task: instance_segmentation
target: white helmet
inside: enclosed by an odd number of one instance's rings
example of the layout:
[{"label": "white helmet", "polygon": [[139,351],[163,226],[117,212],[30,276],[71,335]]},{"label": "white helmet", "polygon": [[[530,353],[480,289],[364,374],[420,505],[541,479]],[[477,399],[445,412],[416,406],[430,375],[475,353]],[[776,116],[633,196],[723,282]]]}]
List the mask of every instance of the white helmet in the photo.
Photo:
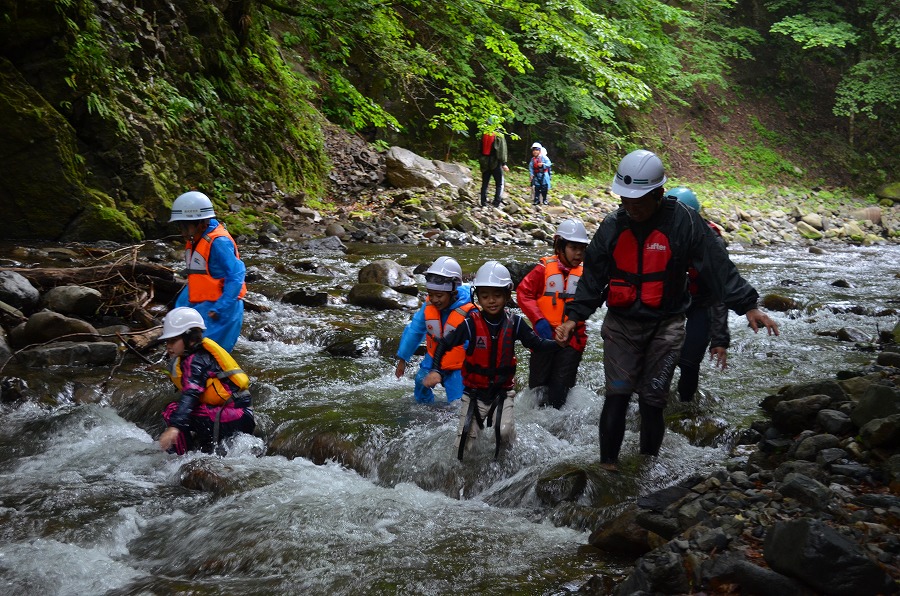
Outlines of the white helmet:
[{"label": "white helmet", "polygon": [[539,149],[539,150],[543,149],[543,146],[538,142],[536,142],[532,144],[531,149]]},{"label": "white helmet", "polygon": [[433,262],[433,263],[424,273],[426,280],[426,288],[430,290],[452,292],[462,281],[462,274],[461,267],[455,259],[445,256],[441,256]]},{"label": "white helmet", "polygon": [[568,241],[585,244],[589,244],[589,241],[585,227],[579,219],[572,218],[561,222],[555,234],[558,237]]},{"label": "white helmet", "polygon": [[639,198],[656,188],[661,187],[667,180],[662,162],[657,155],[649,151],[641,149],[631,152],[622,159],[618,167],[612,186],[612,192],[623,198]]},{"label": "white helmet", "polygon": [[487,287],[492,287],[507,288],[511,290],[513,286],[511,276],[507,268],[497,261],[488,261],[479,268],[474,279],[474,285],[476,288]]},{"label": "white helmet", "polygon": [[171,216],[169,222],[182,221],[204,220],[215,217],[212,201],[204,193],[197,191],[189,191],[176,198],[172,205],[171,212]]},{"label": "white helmet", "polygon": [[178,307],[167,313],[163,320],[163,332],[158,339],[167,339],[177,337],[194,328],[206,329],[206,326],[199,312],[193,308],[187,307]]}]

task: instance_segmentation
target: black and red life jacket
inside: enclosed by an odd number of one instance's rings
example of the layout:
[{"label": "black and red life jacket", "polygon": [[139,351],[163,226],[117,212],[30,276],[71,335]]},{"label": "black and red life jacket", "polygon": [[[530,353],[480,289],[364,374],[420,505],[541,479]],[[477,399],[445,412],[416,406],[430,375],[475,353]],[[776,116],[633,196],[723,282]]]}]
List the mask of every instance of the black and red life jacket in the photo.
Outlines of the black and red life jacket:
[{"label": "black and red life jacket", "polygon": [[542,156],[538,155],[538,156],[532,158],[532,169],[535,175],[543,174],[550,169],[545,166]]},{"label": "black and red life jacket", "polygon": [[468,312],[474,323],[475,335],[470,340],[462,371],[464,387],[480,389],[513,389],[516,368],[514,322],[511,314],[505,310],[496,341],[492,338],[489,326],[478,309]]},{"label": "black and red life jacket", "polygon": [[674,257],[673,247],[671,243],[674,199],[665,199],[660,208],[659,220],[660,224],[637,233],[629,223],[623,209],[618,218],[619,228],[612,252],[613,262],[611,267],[607,305],[614,308],[628,308],[637,303],[653,309],[669,309],[681,302],[686,286],[686,264]]}]

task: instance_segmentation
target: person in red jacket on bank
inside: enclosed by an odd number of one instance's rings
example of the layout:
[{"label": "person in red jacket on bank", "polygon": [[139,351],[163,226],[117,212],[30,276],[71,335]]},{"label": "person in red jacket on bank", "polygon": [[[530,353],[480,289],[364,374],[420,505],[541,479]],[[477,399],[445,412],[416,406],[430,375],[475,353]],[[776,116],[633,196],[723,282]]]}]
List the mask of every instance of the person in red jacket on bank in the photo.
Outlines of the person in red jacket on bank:
[{"label": "person in red jacket on bank", "polygon": [[[539,263],[522,279],[516,290],[517,302],[521,310],[531,322],[536,333],[546,339],[554,339],[554,330],[564,319],[564,307],[574,296],[577,285],[582,273],[582,263],[586,247],[589,241],[585,227],[579,219],[568,219],[560,224],[554,236],[554,255],[541,258]],[[587,341],[585,325],[582,321],[576,328],[564,349],[554,352],[533,352],[530,357],[529,376],[529,388],[547,387],[546,402],[558,410],[565,404],[568,392],[575,384],[578,370]]]}]

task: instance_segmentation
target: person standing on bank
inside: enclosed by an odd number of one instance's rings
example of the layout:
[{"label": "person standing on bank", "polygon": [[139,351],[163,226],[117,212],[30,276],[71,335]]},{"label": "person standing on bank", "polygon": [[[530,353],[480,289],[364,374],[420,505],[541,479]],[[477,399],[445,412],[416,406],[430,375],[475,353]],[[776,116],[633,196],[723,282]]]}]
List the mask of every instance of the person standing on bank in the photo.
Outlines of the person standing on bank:
[{"label": "person standing on bank", "polygon": [[528,165],[530,176],[530,184],[533,190],[533,204],[536,205],[542,204],[547,206],[548,202],[547,197],[551,181],[551,168],[552,164],[547,155],[546,149],[539,143],[536,142],[531,146],[532,156],[529,161]]},{"label": "person standing on bank", "polygon": [[[727,367],[727,350],[730,345],[730,332],[728,326],[728,309],[723,302],[714,302],[709,291],[698,277],[697,270],[692,266],[688,272],[691,305],[686,312],[685,337],[678,364],[680,373],[677,389],[680,402],[691,402],[698,389],[700,366],[708,345],[711,360],[723,370]],[[666,197],[672,197],[699,213],[700,204],[694,192],[687,187],[677,187],[666,192]],[[711,229],[715,232],[719,242],[725,247],[725,242],[718,227],[713,222],[707,221]]]},{"label": "person standing on bank", "polygon": [[[522,311],[531,322],[536,333],[544,339],[553,339],[555,329],[564,319],[564,307],[574,296],[577,285],[582,273],[582,265],[585,249],[589,241],[585,227],[579,219],[569,219],[560,223],[554,236],[554,255],[542,257],[539,262],[522,280],[516,290],[517,303]],[[578,369],[587,341],[585,323],[580,322],[566,347],[556,352],[534,352],[530,355],[529,372],[529,388],[547,386],[547,402],[558,410],[565,404],[568,392],[575,385]]]},{"label": "person standing on bank", "polygon": [[586,321],[606,300],[608,310],[601,329],[604,346],[605,398],[599,424],[601,467],[615,472],[624,435],[628,405],[632,393],[637,393],[640,416],[640,454],[657,456],[666,430],[663,413],[684,337],[684,314],[691,301],[687,288],[687,269],[692,264],[697,268],[698,278],[706,284],[714,300],[722,301],[739,315],[745,315],[754,333],[761,327],[778,336],[777,323],[757,308],[758,293],[739,273],[710,228],[696,212],[672,198],[664,198],[665,172],[660,158],[650,151],[638,150],[627,155],[619,164],[611,191],[621,197],[621,207],[603,220],[586,251],[583,273],[573,298],[565,307],[566,320],[556,328],[556,341],[567,341],[578,323]]},{"label": "person standing on bank", "polygon": [[483,208],[487,205],[487,192],[492,177],[495,183],[495,191],[492,205],[497,208],[501,205],[504,186],[504,172],[510,171],[507,165],[508,153],[505,137],[499,129],[499,119],[495,116],[490,116],[487,121],[486,129],[481,138],[479,158],[479,162],[482,178],[482,183],[480,195],[480,203]]},{"label": "person standing on bank", "polygon": [[176,298],[175,307],[190,307],[199,311],[206,325],[206,336],[229,352],[233,349],[241,332],[244,309],[243,298],[246,293],[245,275],[246,270],[234,240],[222,224],[216,220],[211,200],[203,192],[191,191],[178,196],[172,204],[170,222],[177,223],[185,242],[185,257],[187,284]]}]

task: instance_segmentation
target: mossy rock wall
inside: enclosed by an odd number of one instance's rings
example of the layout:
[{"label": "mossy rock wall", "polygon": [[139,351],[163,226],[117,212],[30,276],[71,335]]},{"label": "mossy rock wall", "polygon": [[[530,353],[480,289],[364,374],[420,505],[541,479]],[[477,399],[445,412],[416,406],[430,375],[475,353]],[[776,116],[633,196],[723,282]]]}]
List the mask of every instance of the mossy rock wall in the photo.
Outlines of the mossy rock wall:
[{"label": "mossy rock wall", "polygon": [[4,237],[64,240],[130,240],[172,232],[165,225],[172,200],[187,189],[201,189],[224,207],[226,193],[264,181],[274,181],[283,192],[320,196],[328,170],[319,115],[310,105],[312,85],[284,64],[263,20],[241,21],[243,2],[187,0],[175,3],[150,0],[139,4],[82,0],[62,3],[51,0],[2,1],[0,8],[0,232]]}]

